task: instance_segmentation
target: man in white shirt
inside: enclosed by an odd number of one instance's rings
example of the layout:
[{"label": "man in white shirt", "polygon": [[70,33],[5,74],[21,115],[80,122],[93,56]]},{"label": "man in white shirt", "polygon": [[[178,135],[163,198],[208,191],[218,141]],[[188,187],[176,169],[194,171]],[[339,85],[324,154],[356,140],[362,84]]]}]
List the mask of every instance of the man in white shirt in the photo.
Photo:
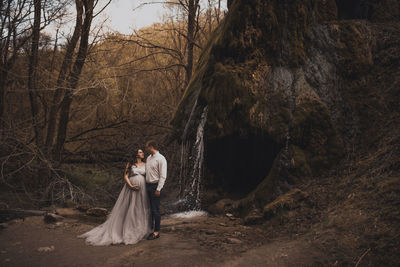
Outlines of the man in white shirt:
[{"label": "man in white shirt", "polygon": [[154,231],[146,238],[149,240],[153,240],[160,237],[160,224],[161,220],[160,209],[160,201],[161,191],[164,185],[167,175],[167,162],[164,156],[159,153],[158,147],[154,141],[148,141],[146,144],[146,149],[150,154],[146,161],[146,189],[150,200],[151,216],[151,227]]}]

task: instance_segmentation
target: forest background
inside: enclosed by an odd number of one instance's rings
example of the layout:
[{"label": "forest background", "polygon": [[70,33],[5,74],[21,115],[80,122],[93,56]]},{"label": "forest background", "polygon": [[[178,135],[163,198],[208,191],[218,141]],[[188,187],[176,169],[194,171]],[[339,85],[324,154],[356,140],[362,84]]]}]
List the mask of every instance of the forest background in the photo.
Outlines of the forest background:
[{"label": "forest background", "polygon": [[[171,128],[169,124],[195,68],[197,60],[214,30],[226,13],[226,2],[219,0],[173,0],[163,5],[167,12],[161,22],[135,31],[128,35],[105,31],[106,23],[94,24],[92,20],[106,10],[112,0],[65,0],[61,1],[45,0],[0,0],[0,175],[1,205],[5,207],[37,207],[45,205],[62,203],[69,199],[75,202],[111,206],[121,188],[124,165],[148,139],[155,139],[169,162],[170,187],[179,174],[179,144],[170,140]],[[65,18],[74,9],[74,25],[69,35],[64,35],[60,29],[65,26]]]}]

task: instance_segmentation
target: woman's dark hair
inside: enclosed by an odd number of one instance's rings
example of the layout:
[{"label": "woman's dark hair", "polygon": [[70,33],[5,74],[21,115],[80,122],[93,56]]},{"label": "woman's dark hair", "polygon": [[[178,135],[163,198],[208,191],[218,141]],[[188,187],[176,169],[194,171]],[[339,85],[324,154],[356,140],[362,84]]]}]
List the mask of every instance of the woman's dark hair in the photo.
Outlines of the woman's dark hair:
[{"label": "woman's dark hair", "polygon": [[[144,151],[140,148],[137,149],[132,151],[136,151],[136,153],[134,156],[133,153],[130,153],[130,156],[128,158],[128,167],[126,171],[129,172],[129,171],[134,164],[136,167],[138,152],[139,154],[139,150],[140,150]],[[144,162],[145,162],[145,159],[141,160]]]}]

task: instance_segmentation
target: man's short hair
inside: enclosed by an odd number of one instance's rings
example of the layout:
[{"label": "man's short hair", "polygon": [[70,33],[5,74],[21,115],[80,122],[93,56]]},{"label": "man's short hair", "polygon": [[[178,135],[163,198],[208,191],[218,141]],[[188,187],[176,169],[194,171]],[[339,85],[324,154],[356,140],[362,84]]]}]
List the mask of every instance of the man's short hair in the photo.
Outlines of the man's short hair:
[{"label": "man's short hair", "polygon": [[157,143],[153,140],[150,140],[146,142],[146,147],[153,147],[154,149],[158,149],[158,147]]}]

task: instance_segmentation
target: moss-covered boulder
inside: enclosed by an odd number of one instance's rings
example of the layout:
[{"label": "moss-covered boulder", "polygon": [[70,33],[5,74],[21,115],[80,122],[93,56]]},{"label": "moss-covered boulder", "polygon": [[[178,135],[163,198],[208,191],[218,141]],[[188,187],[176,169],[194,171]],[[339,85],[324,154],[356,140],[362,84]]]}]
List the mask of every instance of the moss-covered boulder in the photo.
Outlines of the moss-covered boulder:
[{"label": "moss-covered boulder", "polygon": [[301,202],[307,199],[308,195],[300,190],[298,189],[294,189],[279,197],[275,200],[268,204],[264,206],[263,211],[263,216],[265,219],[269,219],[278,214],[285,211],[292,210],[299,207]]}]

